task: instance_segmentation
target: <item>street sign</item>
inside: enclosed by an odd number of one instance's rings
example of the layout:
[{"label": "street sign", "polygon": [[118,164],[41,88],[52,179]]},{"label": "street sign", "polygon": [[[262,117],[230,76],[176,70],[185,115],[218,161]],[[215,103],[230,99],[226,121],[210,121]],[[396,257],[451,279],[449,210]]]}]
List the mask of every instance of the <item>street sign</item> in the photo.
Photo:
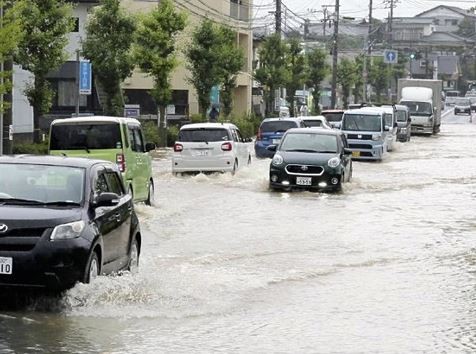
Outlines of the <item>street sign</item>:
[{"label": "street sign", "polygon": [[88,61],[81,61],[80,64],[80,69],[79,78],[80,76],[79,85],[79,93],[82,95],[91,95],[92,89],[92,72],[91,63]]},{"label": "street sign", "polygon": [[126,104],[124,107],[124,117],[132,118],[136,118],[140,116],[140,105],[138,104]]},{"label": "street sign", "polygon": [[384,62],[384,63],[393,64],[397,64],[398,62],[398,52],[395,50],[384,50],[383,54]]}]

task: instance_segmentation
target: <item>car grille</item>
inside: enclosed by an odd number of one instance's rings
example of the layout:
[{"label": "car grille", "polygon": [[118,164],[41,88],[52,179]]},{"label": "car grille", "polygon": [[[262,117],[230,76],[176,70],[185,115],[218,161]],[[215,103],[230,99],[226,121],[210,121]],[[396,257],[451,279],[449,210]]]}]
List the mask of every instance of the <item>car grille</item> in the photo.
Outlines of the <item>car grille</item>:
[{"label": "car grille", "polygon": [[372,135],[364,134],[347,134],[347,139],[351,139],[366,140],[370,140],[372,139]]},{"label": "car grille", "polygon": [[358,149],[372,149],[373,147],[372,145],[366,144],[349,144],[349,148]]},{"label": "car grille", "polygon": [[29,251],[34,248],[36,244],[45,232],[47,230],[44,228],[15,228],[17,229],[12,229],[3,234],[0,234],[0,251]]},{"label": "car grille", "polygon": [[286,171],[288,174],[303,175],[322,175],[324,171],[323,166],[305,165],[291,164],[286,166]]}]

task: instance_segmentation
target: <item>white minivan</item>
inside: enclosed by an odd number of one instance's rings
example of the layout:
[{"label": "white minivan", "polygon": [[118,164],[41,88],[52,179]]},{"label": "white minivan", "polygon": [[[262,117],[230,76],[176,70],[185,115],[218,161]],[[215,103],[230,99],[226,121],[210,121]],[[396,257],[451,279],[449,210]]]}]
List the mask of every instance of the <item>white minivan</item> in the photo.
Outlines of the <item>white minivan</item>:
[{"label": "white minivan", "polygon": [[228,123],[195,123],[182,126],[179,132],[178,139],[174,145],[174,151],[172,161],[172,173],[175,174],[186,172],[230,172],[234,174],[238,168],[251,164],[251,150],[250,146],[251,138],[244,139],[239,130],[234,124]]}]

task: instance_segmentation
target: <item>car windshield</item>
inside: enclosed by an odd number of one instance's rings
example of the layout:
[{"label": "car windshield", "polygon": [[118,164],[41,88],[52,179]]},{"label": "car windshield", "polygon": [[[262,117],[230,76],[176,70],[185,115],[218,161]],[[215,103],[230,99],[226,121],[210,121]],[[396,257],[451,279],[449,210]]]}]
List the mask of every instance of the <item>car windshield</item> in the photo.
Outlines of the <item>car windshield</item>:
[{"label": "car windshield", "polygon": [[343,125],[342,130],[353,131],[365,131],[380,132],[382,128],[382,118],[380,115],[372,114],[355,114],[345,114],[343,118]]},{"label": "car windshield", "polygon": [[329,153],[333,153],[337,152],[337,139],[335,135],[331,135],[312,133],[292,133],[286,135],[280,145],[279,150],[284,151],[311,152]]},{"label": "car windshield", "polygon": [[342,120],[343,112],[334,113],[328,112],[323,112],[322,115],[326,118],[328,122],[339,122]]},{"label": "car windshield", "polygon": [[0,204],[8,203],[29,204],[43,204],[48,203],[61,205],[62,204],[81,204],[84,197],[85,169],[83,168],[34,164],[18,164],[0,163]]},{"label": "car windshield", "polygon": [[178,140],[182,142],[212,142],[232,140],[228,133],[227,129],[219,128],[193,128],[191,129],[183,129],[179,132],[179,136]]},{"label": "car windshield", "polygon": [[305,119],[304,122],[306,126],[311,127],[322,127],[323,125],[321,120],[315,119]]},{"label": "car windshield", "polygon": [[403,101],[400,103],[408,107],[411,115],[431,115],[432,113],[431,108],[431,104],[427,102],[417,102],[407,101]]},{"label": "car windshield", "polygon": [[63,124],[56,124],[52,126],[50,144],[50,150],[69,150],[92,149],[122,149],[122,143],[120,127],[119,123],[99,123]]},{"label": "car windshield", "polygon": [[446,97],[457,97],[459,95],[459,91],[447,91],[446,93]]},{"label": "car windshield", "polygon": [[470,105],[470,101],[469,98],[457,98],[455,102],[456,105],[461,105],[463,106]]},{"label": "car windshield", "polygon": [[406,122],[407,120],[407,114],[406,112],[401,110],[397,110],[396,115],[398,123],[399,122]]},{"label": "car windshield", "polygon": [[260,129],[262,133],[269,133],[284,132],[288,130],[289,129],[298,127],[298,126],[297,122],[288,120],[276,120],[274,121],[266,121],[261,124]]}]

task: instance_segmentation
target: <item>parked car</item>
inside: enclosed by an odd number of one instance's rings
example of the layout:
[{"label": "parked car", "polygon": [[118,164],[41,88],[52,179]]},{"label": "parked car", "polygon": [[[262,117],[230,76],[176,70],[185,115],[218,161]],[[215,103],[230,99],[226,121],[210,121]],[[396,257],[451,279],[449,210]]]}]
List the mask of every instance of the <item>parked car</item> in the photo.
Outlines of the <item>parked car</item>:
[{"label": "parked car", "polygon": [[155,149],[155,144],[145,142],[140,122],[136,119],[116,117],[93,116],[88,117],[61,119],[54,120],[50,127],[49,154],[74,157],[83,157],[106,160],[117,164],[122,174],[127,190],[133,197],[134,201],[143,201],[149,205],[154,205],[154,185],[150,152]]},{"label": "parked car", "polygon": [[454,106],[456,99],[459,96],[460,92],[456,90],[448,90],[450,91],[445,91],[445,106]]},{"label": "parked car", "polygon": [[340,109],[331,109],[327,110],[323,110],[321,113],[326,118],[329,123],[333,128],[340,129],[342,121],[342,117],[344,113],[344,110]]},{"label": "parked car", "polygon": [[303,121],[300,117],[296,118],[267,118],[262,121],[260,125],[254,146],[255,152],[257,158],[270,158],[274,155],[271,151],[267,150],[267,147],[272,144],[277,145],[284,134],[288,129],[295,128],[306,127]]},{"label": "parked car", "polygon": [[465,96],[468,97],[470,101],[471,111],[474,112],[472,111],[476,112],[476,95],[472,94],[473,95],[469,95]]},{"label": "parked car", "polygon": [[466,97],[457,97],[455,101],[454,108],[454,114],[456,115],[460,113],[471,115],[471,106],[470,99]]},{"label": "parked car", "polygon": [[138,267],[141,242],[141,233],[131,196],[127,193],[117,166],[113,163],[100,160],[51,156],[36,156],[21,155],[0,157],[0,286],[18,286],[43,287],[60,290],[72,287],[78,281],[87,283],[100,274],[107,274],[127,269],[134,270]]},{"label": "parked car", "polygon": [[396,120],[398,127],[397,140],[401,142],[406,142],[410,141],[411,137],[411,121],[409,109],[406,105],[395,105],[396,111]]},{"label": "parked car", "polygon": [[249,138],[244,139],[241,134],[239,129],[234,125],[229,123],[195,123],[182,126],[179,132],[178,139],[174,146],[174,151],[172,161],[172,172],[175,174],[186,172],[231,172],[233,175],[239,167],[245,166],[251,164],[251,153],[249,144],[252,140]]},{"label": "parked car", "polygon": [[347,142],[343,133],[336,130],[317,128],[302,129],[294,128],[287,131],[278,145],[270,145],[267,149],[274,153],[270,166],[270,188],[289,190],[294,188],[318,190],[340,190],[343,183],[349,181],[352,177],[352,170],[351,151],[347,149]]},{"label": "parked car", "polygon": [[303,116],[302,119],[304,123],[307,127],[320,127],[328,129],[333,129],[331,125],[330,125],[325,117],[321,115],[317,116]]},{"label": "parked car", "polygon": [[389,128],[385,123],[385,111],[382,109],[375,109],[373,106],[359,109],[346,111],[343,117],[342,126],[341,130],[345,133],[353,159],[374,160],[382,160],[384,155],[388,150],[388,140]]}]

